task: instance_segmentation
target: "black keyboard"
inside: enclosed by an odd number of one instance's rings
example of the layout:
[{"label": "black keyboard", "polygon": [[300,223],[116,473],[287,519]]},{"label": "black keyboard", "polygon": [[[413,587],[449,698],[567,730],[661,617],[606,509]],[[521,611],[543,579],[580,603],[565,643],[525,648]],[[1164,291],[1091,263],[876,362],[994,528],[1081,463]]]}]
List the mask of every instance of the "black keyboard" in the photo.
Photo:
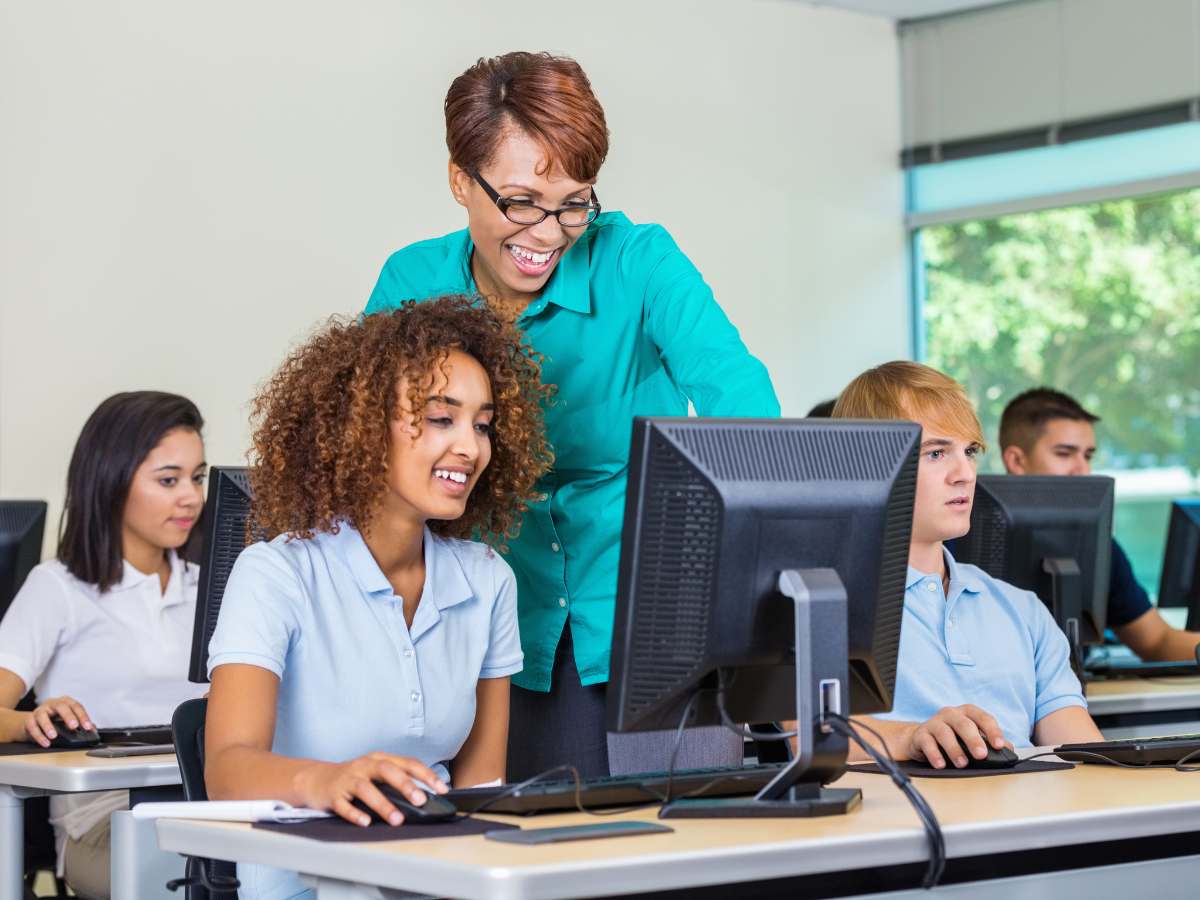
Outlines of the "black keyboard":
[{"label": "black keyboard", "polygon": [[1180,661],[1172,662],[1149,662],[1134,659],[1130,660],[1104,660],[1085,665],[1084,674],[1087,679],[1103,678],[1110,679],[1156,677],[1200,677],[1200,666],[1195,662]]},{"label": "black keyboard", "polygon": [[98,729],[101,743],[107,745],[122,744],[173,745],[173,737],[170,725],[144,725],[103,728]]},{"label": "black keyboard", "polygon": [[[671,782],[671,798],[676,799],[686,796],[737,796],[755,794],[782,771],[784,764],[735,768],[731,767],[681,770],[674,773]],[[668,778],[664,771],[631,775],[594,777],[581,779],[580,802],[586,809],[656,803],[666,796]],[[539,781],[488,805],[485,811],[525,814],[576,809],[576,784],[574,779]],[[472,812],[510,788],[510,785],[451,790],[446,796],[461,812]]]},{"label": "black keyboard", "polygon": [[[1078,762],[1104,764],[1106,760],[1133,766],[1160,766],[1175,765],[1186,759],[1185,765],[1200,765],[1200,734],[1140,738],[1099,742],[1064,744],[1054,749],[1055,754],[1065,760]],[[1093,754],[1104,758],[1099,759],[1087,754]]]}]

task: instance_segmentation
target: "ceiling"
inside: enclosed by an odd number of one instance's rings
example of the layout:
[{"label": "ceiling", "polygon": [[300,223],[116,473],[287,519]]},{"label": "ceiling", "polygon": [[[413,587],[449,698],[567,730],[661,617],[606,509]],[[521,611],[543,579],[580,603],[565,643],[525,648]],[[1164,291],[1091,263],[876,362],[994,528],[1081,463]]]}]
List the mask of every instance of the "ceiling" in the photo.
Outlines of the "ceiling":
[{"label": "ceiling", "polygon": [[960,12],[992,6],[997,6],[1013,0],[805,0],[812,6],[837,8],[885,17],[895,20],[909,20]]}]

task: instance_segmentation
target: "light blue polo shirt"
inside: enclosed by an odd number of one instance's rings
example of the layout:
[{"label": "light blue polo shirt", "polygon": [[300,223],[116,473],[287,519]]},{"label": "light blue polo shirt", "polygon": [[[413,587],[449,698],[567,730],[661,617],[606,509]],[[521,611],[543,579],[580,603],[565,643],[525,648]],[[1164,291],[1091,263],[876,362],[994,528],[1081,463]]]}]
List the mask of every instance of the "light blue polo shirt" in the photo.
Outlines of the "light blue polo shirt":
[{"label": "light blue polo shirt", "polygon": [[1070,668],[1068,642],[1037,595],[993,578],[976,566],[956,563],[948,550],[944,554],[949,576],[949,596],[944,595],[941,576],[908,568],[893,711],[878,718],[923,723],[945,707],[972,703],[993,715],[1015,747],[1031,746],[1034,725],[1046,715],[1070,706],[1087,707],[1079,681]]},{"label": "light blue polo shirt", "polygon": [[[424,534],[425,586],[410,629],[404,621],[402,604],[356,528],[344,523],[337,534],[319,533],[310,539],[288,541],[284,536],[248,547],[238,558],[229,578],[209,651],[209,673],[223,664],[242,663],[264,668],[280,677],[273,751],[284,756],[342,762],[376,750],[414,757],[431,767],[449,784],[448,762],[459,752],[475,720],[477,680],[509,676],[521,670],[522,660],[516,613],[516,583],[511,568],[486,545]],[[273,900],[304,895],[304,886],[294,874],[258,866],[238,866],[243,896]]]}]

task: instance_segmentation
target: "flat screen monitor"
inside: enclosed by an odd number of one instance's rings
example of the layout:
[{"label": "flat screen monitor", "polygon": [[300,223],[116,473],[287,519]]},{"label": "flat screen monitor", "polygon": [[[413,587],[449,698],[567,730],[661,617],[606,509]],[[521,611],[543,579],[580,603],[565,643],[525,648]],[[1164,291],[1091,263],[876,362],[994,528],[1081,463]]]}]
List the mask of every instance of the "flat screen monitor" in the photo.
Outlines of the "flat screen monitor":
[{"label": "flat screen monitor", "polygon": [[980,475],[977,481],[969,533],[955,543],[956,560],[978,566],[991,576],[1037,594],[1071,642],[1073,663],[1079,671],[1083,647],[1102,642],[1106,625],[1112,548],[1113,479],[1103,476],[1042,476]]},{"label": "flat screen monitor", "polygon": [[209,642],[215,629],[223,595],[229,575],[238,556],[251,541],[249,527],[252,493],[246,469],[242,467],[212,467],[209,473],[209,488],[201,524],[203,529],[202,555],[188,679],[196,683],[208,683],[207,664]]},{"label": "flat screen monitor", "polygon": [[1188,611],[1186,629],[1190,631],[1200,630],[1200,499],[1180,499],[1172,503],[1158,595],[1158,606],[1163,607],[1186,607]]},{"label": "flat screen monitor", "polygon": [[29,573],[40,562],[48,504],[39,500],[0,500],[0,619],[4,615]]},{"label": "flat screen monitor", "polygon": [[808,797],[844,770],[846,738],[811,729],[823,710],[847,714],[890,710],[895,680],[918,461],[920,426],[904,422],[805,419],[793,420],[639,418],[634,421],[621,549],[608,697],[608,727],[617,731],[676,728],[686,712],[688,725],[799,719],[800,743],[789,784],[773,784],[758,797],[759,812],[730,812],[748,816],[791,803],[796,815],[831,814],[799,801],[799,788]]}]

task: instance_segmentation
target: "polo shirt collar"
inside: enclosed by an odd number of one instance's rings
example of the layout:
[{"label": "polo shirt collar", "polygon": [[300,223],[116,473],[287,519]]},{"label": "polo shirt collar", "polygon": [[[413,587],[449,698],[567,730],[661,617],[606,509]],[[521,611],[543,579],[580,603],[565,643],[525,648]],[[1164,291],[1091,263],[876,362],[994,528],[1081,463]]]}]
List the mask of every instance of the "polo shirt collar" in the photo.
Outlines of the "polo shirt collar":
[{"label": "polo shirt collar", "polygon": [[[959,588],[968,592],[978,594],[982,592],[982,587],[977,577],[967,572],[958,565],[949,551],[943,545],[943,554],[947,573],[949,577],[950,596],[954,596]],[[910,589],[925,578],[931,577],[930,573],[923,572],[911,566],[907,567],[906,590]]]},{"label": "polo shirt collar", "polygon": [[184,588],[198,581],[198,571],[180,558],[174,550],[168,550],[170,573],[166,592],[161,591],[158,573],[144,573],[126,560],[122,560],[122,579],[110,588],[108,594],[137,589],[153,581],[154,591],[164,600],[164,605],[169,606],[186,602],[188,592]]},{"label": "polo shirt collar", "polygon": [[[420,605],[424,606],[427,600],[440,611],[474,597],[474,593],[458,558],[427,526],[424,530],[423,542],[425,569],[425,582]],[[356,582],[364,593],[371,595],[383,594],[390,599],[395,592],[357,529],[347,522],[341,522],[338,534],[333,536]]]},{"label": "polo shirt collar", "polygon": [[958,565],[949,551],[943,546],[943,552],[950,584],[950,595],[954,596],[960,590],[975,594],[982,594],[982,586],[976,576],[968,572]]},{"label": "polo shirt collar", "polygon": [[[541,298],[533,303],[521,318],[538,314],[549,303],[582,314],[591,314],[591,302],[589,279],[589,241],[585,232],[562,258],[549,280]],[[451,235],[449,251],[435,278],[440,291],[470,294],[478,293],[471,270],[470,262],[474,247],[468,231],[464,229]]]}]

